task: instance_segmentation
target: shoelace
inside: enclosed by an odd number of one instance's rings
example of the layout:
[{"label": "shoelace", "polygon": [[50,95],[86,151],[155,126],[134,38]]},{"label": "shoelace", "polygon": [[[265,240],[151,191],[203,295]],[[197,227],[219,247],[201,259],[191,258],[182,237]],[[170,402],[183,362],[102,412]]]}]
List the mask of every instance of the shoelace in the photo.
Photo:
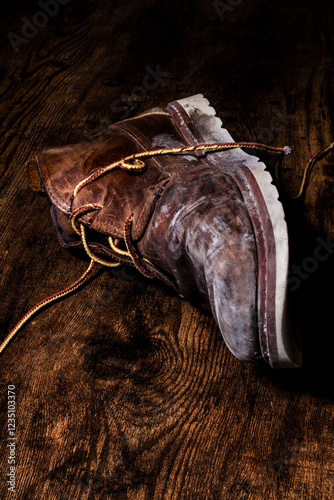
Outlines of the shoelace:
[{"label": "shoelace", "polygon": [[[0,354],[22,327],[40,310],[55,301],[65,297],[72,293],[82,286],[90,276],[96,262],[107,267],[116,267],[122,265],[126,257],[139,272],[149,279],[155,277],[145,264],[149,264],[154,269],[154,265],[144,258],[140,258],[132,245],[131,236],[131,229],[134,213],[130,213],[124,223],[123,230],[123,237],[126,250],[119,248],[120,240],[116,238],[108,237],[109,246],[117,256],[117,261],[106,261],[92,252],[87,241],[85,226],[77,220],[84,214],[91,211],[103,209],[103,205],[93,203],[81,207],[72,212],[70,219],[73,228],[80,237],[84,248],[90,259],[89,266],[80,278],[70,286],[44,299],[29,310],[4,339],[0,345]],[[191,146],[185,146],[177,148],[166,148],[133,154],[100,169],[81,181],[75,188],[71,200],[71,210],[73,201],[81,189],[107,173],[119,168],[128,171],[143,171],[145,167],[143,160],[156,156],[171,154],[182,154],[188,152],[204,151],[208,152],[242,148],[267,151],[281,156],[276,166],[276,174],[278,178],[278,170],[283,156],[291,153],[290,147],[277,148],[258,143],[231,143],[202,144]],[[311,171],[316,163],[327,155],[334,147],[334,142],[313,156],[306,166],[299,191],[296,196],[292,196],[293,199],[302,198]]]},{"label": "shoelace", "polygon": [[315,154],[309,161],[304,171],[299,191],[298,192],[295,196],[291,196],[292,199],[298,199],[302,197],[304,195],[308,180],[311,172],[315,164],[327,156],[327,155],[334,147],[334,142],[333,142],[326,147]]}]

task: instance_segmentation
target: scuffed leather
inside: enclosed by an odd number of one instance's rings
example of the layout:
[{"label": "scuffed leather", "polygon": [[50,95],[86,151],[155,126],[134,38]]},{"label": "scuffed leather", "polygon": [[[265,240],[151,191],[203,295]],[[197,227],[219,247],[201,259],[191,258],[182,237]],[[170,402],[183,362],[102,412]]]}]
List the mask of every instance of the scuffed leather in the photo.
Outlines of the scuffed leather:
[{"label": "scuffed leather", "polygon": [[251,222],[240,192],[232,179],[222,171],[201,161],[203,153],[159,156],[145,161],[146,167],[142,173],[131,173],[121,170],[109,172],[83,188],[74,199],[72,207],[70,201],[77,184],[100,168],[134,153],[161,148],[181,146],[187,144],[168,111],[156,108],[150,112],[116,124],[92,140],[77,144],[43,151],[28,163],[29,179],[33,188],[37,187],[36,170],[39,174],[41,183],[53,206],[52,212],[59,239],[64,246],[74,246],[80,243],[68,222],[71,211],[90,203],[103,204],[103,210],[82,216],[80,221],[91,228],[90,242],[105,253],[109,251],[101,239],[101,235],[123,238],[123,225],[130,212],[134,213],[132,236],[139,254],[150,261],[167,276],[171,279],[182,296],[212,311],[229,348],[239,359],[250,360],[260,358],[257,329],[256,310],[256,279],[257,269],[256,246]]}]

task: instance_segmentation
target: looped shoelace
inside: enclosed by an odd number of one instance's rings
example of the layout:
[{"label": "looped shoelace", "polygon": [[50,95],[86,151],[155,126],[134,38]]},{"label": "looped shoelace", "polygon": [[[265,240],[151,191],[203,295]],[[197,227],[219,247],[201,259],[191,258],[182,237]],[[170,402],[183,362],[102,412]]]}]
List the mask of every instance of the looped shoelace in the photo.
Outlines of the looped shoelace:
[{"label": "looped shoelace", "polygon": [[[116,267],[122,265],[125,257],[131,260],[134,267],[147,278],[154,278],[153,274],[145,267],[145,262],[154,268],[153,264],[146,259],[138,256],[131,242],[131,228],[133,220],[133,213],[130,213],[124,223],[123,234],[126,250],[119,248],[120,239],[109,236],[108,240],[110,247],[117,256],[117,261],[108,261],[94,254],[89,247],[86,236],[85,226],[77,221],[82,215],[91,211],[103,209],[103,205],[91,203],[81,207],[72,212],[70,219],[73,228],[80,237],[84,248],[90,259],[89,266],[80,278],[70,286],[44,299],[29,310],[10,332],[0,345],[0,354],[16,334],[38,311],[57,300],[65,297],[75,291],[85,283],[89,277],[96,262],[106,267]],[[144,170],[145,164],[142,160],[157,156],[172,154],[180,154],[188,152],[204,151],[209,152],[240,148],[261,150],[282,156],[291,154],[290,147],[277,148],[258,143],[227,143],[203,144],[191,146],[184,146],[177,148],[166,148],[133,154],[125,158],[100,169],[81,181],[75,188],[71,200],[70,209],[74,199],[83,188],[103,175],[119,168],[131,172],[139,172]],[[309,175],[316,162],[325,157],[334,146],[334,142],[313,156],[305,168],[300,188],[296,196],[292,196],[295,200],[303,195]],[[279,161],[276,166],[276,176],[278,173]]]}]

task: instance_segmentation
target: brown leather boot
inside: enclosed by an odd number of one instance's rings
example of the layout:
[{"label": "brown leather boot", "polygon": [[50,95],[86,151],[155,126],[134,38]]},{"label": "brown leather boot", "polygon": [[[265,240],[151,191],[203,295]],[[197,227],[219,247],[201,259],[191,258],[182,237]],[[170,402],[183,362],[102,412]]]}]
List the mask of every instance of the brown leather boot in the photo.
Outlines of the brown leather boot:
[{"label": "brown leather boot", "polygon": [[[270,175],[258,158],[233,145],[233,140],[202,94],[170,103],[166,109],[155,108],[137,117],[117,123],[89,141],[41,152],[28,163],[28,175],[32,189],[44,191],[50,199],[52,215],[61,244],[65,247],[83,246],[93,262],[111,266],[125,263],[134,266],[146,276],[159,278],[172,287],[183,297],[212,311],[228,347],[237,358],[246,361],[264,360],[274,368],[301,366],[301,353],[290,324],[287,311],[287,286],[289,251],[287,230],[282,206]],[[231,148],[218,152],[220,147],[196,147],[201,144],[222,144],[229,143]]]}]

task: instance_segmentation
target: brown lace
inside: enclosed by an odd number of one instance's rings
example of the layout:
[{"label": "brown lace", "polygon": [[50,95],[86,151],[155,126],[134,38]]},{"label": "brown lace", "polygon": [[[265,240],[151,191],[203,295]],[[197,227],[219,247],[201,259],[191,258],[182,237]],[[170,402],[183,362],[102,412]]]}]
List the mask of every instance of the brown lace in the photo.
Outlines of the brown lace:
[{"label": "brown lace", "polygon": [[330,144],[325,148],[316,153],[309,161],[305,169],[304,170],[302,179],[300,187],[298,192],[295,196],[291,196],[292,199],[298,199],[302,197],[305,192],[305,191],[310,174],[315,164],[328,155],[328,154],[334,147],[334,142]]}]

